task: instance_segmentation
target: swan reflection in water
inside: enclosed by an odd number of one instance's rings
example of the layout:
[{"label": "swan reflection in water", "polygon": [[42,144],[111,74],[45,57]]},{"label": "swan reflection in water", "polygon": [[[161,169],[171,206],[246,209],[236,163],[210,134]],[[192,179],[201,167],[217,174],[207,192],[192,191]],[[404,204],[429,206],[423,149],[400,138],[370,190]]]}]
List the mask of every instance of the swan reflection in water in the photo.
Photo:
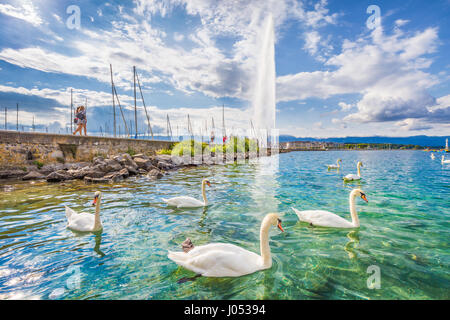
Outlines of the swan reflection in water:
[{"label": "swan reflection in water", "polygon": [[350,259],[353,259],[357,257],[357,254],[355,248],[354,249],[355,244],[359,244],[360,239],[359,238],[359,230],[357,229],[358,230],[353,230],[348,233],[347,236],[347,237],[349,240],[344,247],[344,250],[347,252]]},{"label": "swan reflection in water", "polygon": [[99,232],[94,233],[95,237],[95,245],[94,250],[100,257],[104,257],[105,255],[105,253],[104,252],[100,250],[100,247],[102,239],[102,233],[101,231]]}]

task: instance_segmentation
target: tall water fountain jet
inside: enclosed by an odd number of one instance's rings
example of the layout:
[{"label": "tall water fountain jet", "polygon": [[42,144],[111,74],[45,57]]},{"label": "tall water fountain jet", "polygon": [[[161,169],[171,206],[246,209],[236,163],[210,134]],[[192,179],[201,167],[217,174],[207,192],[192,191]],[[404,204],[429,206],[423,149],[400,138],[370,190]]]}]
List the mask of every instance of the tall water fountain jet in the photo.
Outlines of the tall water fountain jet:
[{"label": "tall water fountain jet", "polygon": [[[257,75],[254,88],[252,101],[253,117],[253,121],[260,148],[268,148],[267,141],[272,134],[272,130],[275,129],[276,106],[275,93],[275,54],[274,43],[275,39],[273,18],[270,14],[265,20],[263,26],[263,32],[260,38],[260,49],[257,64]],[[276,196],[279,185],[275,177],[278,171],[278,157],[271,156],[258,158],[253,180],[256,187],[252,189],[251,195],[258,212],[268,213],[277,211],[280,203]]]},{"label": "tall water fountain jet", "polygon": [[268,134],[270,135],[271,130],[275,128],[276,107],[275,92],[275,85],[276,75],[275,71],[274,32],[274,24],[272,15],[271,14],[264,20],[262,37],[260,37],[260,51],[257,63],[257,76],[253,93],[252,105],[254,122],[256,130],[267,130]]}]

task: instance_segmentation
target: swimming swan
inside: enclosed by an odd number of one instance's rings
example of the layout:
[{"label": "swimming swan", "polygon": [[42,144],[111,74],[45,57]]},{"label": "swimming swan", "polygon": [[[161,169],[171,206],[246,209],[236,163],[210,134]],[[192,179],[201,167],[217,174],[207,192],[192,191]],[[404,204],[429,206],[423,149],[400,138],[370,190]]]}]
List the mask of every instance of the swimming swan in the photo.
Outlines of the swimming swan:
[{"label": "swimming swan", "polygon": [[65,212],[68,222],[67,228],[77,231],[86,232],[93,232],[102,230],[103,228],[100,218],[100,204],[102,192],[98,191],[94,194],[94,199],[92,205],[95,206],[95,215],[88,213],[78,213],[73,210],[67,206],[65,206]]},{"label": "swimming swan", "polygon": [[433,161],[435,158],[435,156],[432,152],[430,156]]},{"label": "swimming swan", "polygon": [[292,208],[297,215],[300,221],[307,222],[314,226],[330,227],[341,228],[356,228],[360,226],[358,217],[355,206],[355,197],[360,196],[364,201],[368,202],[365,193],[359,189],[355,189],[351,191],[349,198],[350,213],[351,215],[352,221],[350,222],[343,218],[331,212],[322,210],[312,210],[300,211],[294,208]]},{"label": "swimming swan", "polygon": [[337,160],[337,165],[327,165],[328,170],[333,169],[338,169],[340,168],[340,164],[339,163],[343,161],[340,159]]},{"label": "swimming swan", "polygon": [[360,160],[357,164],[357,175],[353,174],[349,174],[344,177],[344,181],[349,181],[360,180],[361,178],[360,169],[363,165],[361,161]]},{"label": "swimming swan", "polygon": [[202,180],[202,184],[201,191],[202,189],[203,202],[196,199],[192,197],[186,196],[180,196],[168,199],[161,199],[165,202],[170,206],[174,206],[178,208],[191,208],[198,207],[207,206],[207,200],[205,190],[205,184],[206,184],[210,187],[212,186],[211,185],[207,178]]},{"label": "swimming swan", "polygon": [[450,164],[450,159],[445,160],[444,155],[442,155],[441,162],[443,164]]},{"label": "swimming swan", "polygon": [[183,248],[184,252],[170,252],[167,257],[179,265],[200,275],[208,277],[237,277],[253,273],[257,271],[267,269],[272,266],[272,261],[269,243],[269,230],[271,226],[276,226],[282,231],[284,231],[281,225],[281,221],[277,214],[269,214],[263,219],[260,230],[260,244],[261,256],[255,253],[244,249],[236,245],[223,243],[212,243],[194,247],[188,238],[183,244]]}]

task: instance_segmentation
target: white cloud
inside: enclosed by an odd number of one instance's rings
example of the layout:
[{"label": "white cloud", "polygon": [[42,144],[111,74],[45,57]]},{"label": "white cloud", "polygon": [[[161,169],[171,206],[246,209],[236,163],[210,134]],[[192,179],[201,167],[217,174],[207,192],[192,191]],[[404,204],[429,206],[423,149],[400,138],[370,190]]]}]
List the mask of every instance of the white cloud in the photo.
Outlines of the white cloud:
[{"label": "white cloud", "polygon": [[175,41],[180,42],[178,41],[182,41],[184,39],[184,35],[179,33],[174,33],[173,37]]},{"label": "white cloud", "polygon": [[56,20],[61,23],[62,23],[62,19],[59,15],[55,14],[52,14],[52,15],[55,19]]},{"label": "white cloud", "polygon": [[334,118],[330,121],[334,124],[340,126],[340,128],[345,129],[347,128],[347,126],[346,122],[342,120],[337,118]]},{"label": "white cloud", "polygon": [[436,105],[433,106],[429,108],[429,111],[435,111],[439,109],[445,109],[450,108],[450,94],[436,99]]},{"label": "white cloud", "polygon": [[395,24],[397,27],[401,27],[409,22],[409,20],[399,19],[395,21]]},{"label": "white cloud", "polygon": [[314,5],[314,10],[310,11],[306,11],[304,14],[304,18],[306,22],[306,24],[310,26],[315,28],[329,24],[335,24],[338,16],[338,14],[336,13],[329,15],[329,10],[326,8],[327,4],[327,0],[322,0]]},{"label": "white cloud", "polygon": [[21,5],[17,4],[15,6],[8,4],[0,4],[0,13],[11,16],[15,18],[20,19],[29,23],[35,26],[40,26],[43,22],[42,18],[39,15],[36,8],[34,6],[31,1],[24,1]]},{"label": "white cloud", "polygon": [[[16,93],[17,94],[31,96],[35,96],[48,99],[52,99],[62,105],[70,105],[70,88],[57,90],[48,88],[41,89],[35,88],[29,89],[22,87],[15,87],[0,85],[0,92]],[[83,103],[87,97],[90,105],[111,105],[111,92],[106,93],[104,92],[73,88],[74,104]],[[133,97],[126,95],[118,95],[121,102],[130,104],[134,99]]]},{"label": "white cloud", "polygon": [[433,127],[429,124],[423,123],[423,122],[417,119],[416,119],[409,118],[404,120],[396,122],[396,125],[400,127],[404,130],[410,131],[414,131],[427,130],[432,128]]},{"label": "white cloud", "polygon": [[338,105],[341,109],[343,111],[348,111],[354,107],[354,105],[345,103],[346,102],[339,102]]},{"label": "white cloud", "polygon": [[309,52],[312,56],[316,55],[321,38],[318,32],[317,31],[313,31],[311,32],[305,33],[305,44],[303,48]]},{"label": "white cloud", "polygon": [[328,59],[326,65],[335,70],[329,71],[306,72],[278,77],[277,82],[277,97],[279,101],[287,101],[312,97],[325,98],[340,94],[357,93],[362,94],[362,98],[356,105],[357,111],[347,116],[345,121],[371,122],[396,121],[408,118],[425,118],[431,115],[427,108],[435,104],[434,98],[428,93],[428,89],[437,83],[436,78],[423,70],[430,66],[432,60],[424,55],[434,52],[438,43],[437,29],[430,28],[410,36],[406,35],[397,28],[392,35],[384,35],[381,28],[377,28],[369,38],[360,38],[353,42],[345,40],[342,47],[342,52]]}]

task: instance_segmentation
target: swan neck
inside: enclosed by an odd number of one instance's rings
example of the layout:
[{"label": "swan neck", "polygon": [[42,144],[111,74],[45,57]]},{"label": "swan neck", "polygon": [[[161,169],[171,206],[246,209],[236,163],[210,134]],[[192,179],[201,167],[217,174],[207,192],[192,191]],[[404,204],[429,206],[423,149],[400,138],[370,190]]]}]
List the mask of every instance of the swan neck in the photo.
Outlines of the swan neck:
[{"label": "swan neck", "polygon": [[101,228],[100,211],[100,206],[101,198],[99,197],[95,207],[95,213],[94,226],[94,230],[97,230]]},{"label": "swan neck", "polygon": [[272,265],[272,261],[269,243],[269,235],[270,223],[268,220],[264,220],[261,226],[260,233],[260,247],[263,266],[269,267]]},{"label": "swan neck", "polygon": [[352,224],[356,227],[358,227],[360,226],[359,219],[357,214],[355,201],[356,195],[356,194],[352,192],[350,195],[349,199],[350,207],[350,212],[352,220]]},{"label": "swan neck", "polygon": [[360,176],[361,176],[360,169],[360,165],[358,162],[357,169],[357,175]]},{"label": "swan neck", "polygon": [[207,200],[205,188],[205,182],[202,182],[202,195],[204,202],[205,206],[207,204]]}]

